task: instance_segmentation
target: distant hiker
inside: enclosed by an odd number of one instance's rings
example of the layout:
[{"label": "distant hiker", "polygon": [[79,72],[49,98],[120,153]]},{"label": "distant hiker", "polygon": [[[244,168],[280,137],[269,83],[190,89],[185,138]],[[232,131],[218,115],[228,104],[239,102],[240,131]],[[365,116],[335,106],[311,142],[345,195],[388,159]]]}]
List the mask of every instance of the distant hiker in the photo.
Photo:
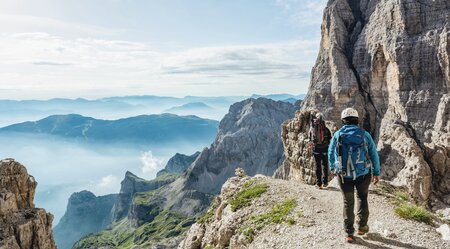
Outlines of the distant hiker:
[{"label": "distant hiker", "polygon": [[341,118],[345,125],[333,135],[328,152],[330,170],[338,175],[341,190],[343,194],[344,204],[344,210],[343,214],[344,220],[344,227],[347,234],[346,238],[347,242],[353,242],[354,226],[353,228],[355,218],[354,209],[354,190],[357,189],[358,209],[358,235],[363,235],[369,231],[368,222],[369,213],[368,202],[368,191],[371,180],[373,174],[373,183],[375,184],[379,181],[380,169],[380,165],[379,158],[374,141],[369,133],[358,127],[358,114],[356,110],[352,108],[348,108],[342,111]]},{"label": "distant hiker", "polygon": [[328,179],[329,171],[327,153],[331,138],[331,133],[329,129],[325,125],[324,117],[322,113],[317,113],[311,124],[309,135],[310,140],[310,144],[313,150],[313,153],[316,165],[316,169],[317,187],[321,189],[327,188],[328,184]]}]

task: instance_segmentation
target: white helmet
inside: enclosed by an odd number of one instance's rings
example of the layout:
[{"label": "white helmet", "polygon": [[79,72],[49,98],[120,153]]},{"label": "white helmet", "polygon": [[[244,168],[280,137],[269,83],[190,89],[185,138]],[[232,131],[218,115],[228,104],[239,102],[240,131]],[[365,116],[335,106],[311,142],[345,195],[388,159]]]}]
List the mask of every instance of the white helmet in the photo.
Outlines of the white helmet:
[{"label": "white helmet", "polygon": [[318,112],[315,116],[316,119],[320,120],[324,120],[324,118],[323,114],[319,112],[319,114]]},{"label": "white helmet", "polygon": [[358,114],[357,110],[356,110],[353,108],[347,108],[343,110],[341,114],[341,119],[344,119],[350,117],[354,117],[358,118]]}]

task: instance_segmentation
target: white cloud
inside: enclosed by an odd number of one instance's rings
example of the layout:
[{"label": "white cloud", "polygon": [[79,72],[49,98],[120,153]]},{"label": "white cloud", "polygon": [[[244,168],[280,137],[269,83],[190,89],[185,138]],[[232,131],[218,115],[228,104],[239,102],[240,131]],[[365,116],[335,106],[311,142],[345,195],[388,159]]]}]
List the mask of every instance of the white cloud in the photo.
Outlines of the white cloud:
[{"label": "white cloud", "polygon": [[98,183],[93,186],[92,191],[97,195],[103,195],[107,194],[116,193],[119,191],[120,187],[120,179],[116,176],[112,175],[109,175],[102,177]]},{"label": "white cloud", "polygon": [[273,44],[267,44],[247,46],[212,47],[191,49],[165,58],[162,64],[162,72],[168,74],[192,74],[205,75],[211,77],[217,76],[240,77],[246,76],[257,77],[284,78],[288,76],[302,71],[309,73],[311,64],[314,59],[317,43],[314,41],[298,41]]},{"label": "white cloud", "polygon": [[154,156],[153,157],[152,151],[148,151],[143,153],[140,159],[142,164],[142,168],[141,169],[143,174],[146,175],[152,175],[163,166],[163,160],[160,159]]},{"label": "white cloud", "polygon": [[[20,33],[0,36],[0,82],[3,89],[12,89],[8,91],[0,91],[0,98],[98,97],[113,95],[142,94],[176,95],[181,96],[188,94],[195,95],[251,94],[263,89],[262,94],[277,92],[306,92],[308,83],[306,79],[314,63],[318,48],[318,40],[295,41],[241,46],[204,47],[182,50],[164,52],[148,43],[127,41],[86,38],[69,38],[38,32]],[[214,89],[209,86],[216,85]]]}]

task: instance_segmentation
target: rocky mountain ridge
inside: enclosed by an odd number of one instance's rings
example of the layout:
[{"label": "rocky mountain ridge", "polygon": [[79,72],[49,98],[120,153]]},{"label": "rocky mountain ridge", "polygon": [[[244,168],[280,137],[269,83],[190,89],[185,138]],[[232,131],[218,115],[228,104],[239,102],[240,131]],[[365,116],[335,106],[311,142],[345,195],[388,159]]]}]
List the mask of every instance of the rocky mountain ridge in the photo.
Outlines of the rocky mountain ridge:
[{"label": "rocky mountain ridge", "polygon": [[283,121],[292,117],[295,111],[295,106],[289,103],[261,98],[257,99],[249,99],[233,104],[229,111],[221,121],[219,127],[219,131],[215,140],[209,148],[205,148],[184,174],[173,183],[162,189],[159,194],[164,201],[165,208],[178,211],[186,215],[194,215],[208,207],[212,197],[218,193],[222,185],[229,177],[233,176],[236,168],[243,168],[250,175],[262,174],[267,175],[272,175],[283,160],[283,149],[280,137],[280,126]]},{"label": "rocky mountain ridge", "polygon": [[[134,209],[133,202],[134,195],[141,192],[151,191],[159,188],[174,181],[178,174],[174,173],[169,173],[170,170],[163,169],[154,180],[146,180],[139,177],[128,171],[125,174],[124,179],[121,183],[121,188],[119,194],[112,194],[98,197],[88,191],[83,191],[75,193],[70,197],[66,212],[63,217],[55,228],[55,239],[59,249],[70,249],[79,240],[86,235],[96,233],[107,228],[113,224],[125,219],[133,220],[135,224],[147,219],[143,217]],[[178,157],[185,155],[178,154]]]},{"label": "rocky mountain ridge", "polygon": [[72,194],[69,199],[66,211],[64,215],[54,229],[54,238],[59,249],[68,249],[72,248],[73,244],[82,237],[90,233],[101,231],[111,224],[112,220],[112,208],[116,201],[118,194],[113,194],[102,196],[96,196],[92,193],[88,191],[81,191]]},{"label": "rocky mountain ridge", "polygon": [[450,207],[450,74],[449,63],[450,41],[450,2],[446,0],[425,1],[419,0],[390,0],[382,1],[360,0],[334,0],[329,2],[324,11],[320,52],[313,70],[308,95],[302,103],[303,112],[297,112],[296,117],[283,125],[283,140],[287,159],[284,164],[285,172],[294,172],[281,177],[288,179],[301,179],[311,182],[314,175],[311,171],[311,161],[303,141],[309,125],[310,115],[305,110],[317,109],[324,113],[326,119],[337,125],[341,125],[339,116],[341,111],[348,107],[355,107],[360,114],[362,126],[371,133],[378,144],[382,166],[382,178],[398,187],[405,188],[418,202],[426,202],[436,210]]},{"label": "rocky mountain ridge", "polygon": [[[201,152],[183,174],[170,183],[159,188],[143,192],[135,192],[131,195],[127,195],[131,201],[128,212],[122,212],[122,219],[115,219],[113,226],[97,234],[87,236],[75,244],[75,248],[98,248],[103,246],[112,248],[138,246],[142,248],[153,248],[150,246],[158,246],[162,248],[175,248],[181,240],[184,233],[194,221],[192,217],[200,215],[210,204],[213,197],[226,179],[233,174],[237,167],[242,167],[252,174],[261,173],[271,175],[283,159],[283,147],[279,136],[281,122],[294,116],[295,106],[288,103],[260,98],[261,99],[250,99],[234,104],[219,126],[219,132],[213,144]],[[132,190],[133,184],[127,184]],[[131,194],[134,191],[123,191]],[[208,183],[211,188],[207,188]]]},{"label": "rocky mountain ridge", "polygon": [[40,208],[35,208],[34,201],[35,191],[37,184],[33,176],[29,175],[25,167],[13,159],[5,159],[0,162],[0,249],[56,249],[55,242],[53,241],[52,228],[53,215]]},{"label": "rocky mountain ridge", "polygon": [[171,158],[169,160],[166,165],[164,169],[158,172],[157,175],[159,175],[165,173],[177,173],[179,174],[184,172],[196,159],[200,153],[198,151],[193,154],[188,156],[189,155],[185,155],[178,153],[177,153]]},{"label": "rocky mountain ridge", "polygon": [[104,142],[130,142],[140,144],[156,144],[160,145],[174,143],[180,141],[209,141],[213,139],[217,131],[218,121],[200,118],[196,116],[180,116],[173,114],[143,115],[115,120],[102,120],[75,114],[70,114],[66,115],[53,115],[43,119],[33,122],[29,121],[0,128],[0,133],[19,133],[44,135],[54,135],[62,138],[75,139],[79,141]]}]

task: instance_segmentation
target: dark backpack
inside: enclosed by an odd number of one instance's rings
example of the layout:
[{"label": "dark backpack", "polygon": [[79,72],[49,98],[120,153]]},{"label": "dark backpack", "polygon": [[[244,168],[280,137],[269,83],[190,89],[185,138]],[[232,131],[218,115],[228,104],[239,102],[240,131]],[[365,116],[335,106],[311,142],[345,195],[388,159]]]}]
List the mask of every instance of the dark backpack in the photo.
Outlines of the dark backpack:
[{"label": "dark backpack", "polygon": [[356,179],[356,177],[365,174],[366,168],[371,169],[371,161],[368,153],[368,142],[365,137],[365,131],[357,126],[353,126],[346,129],[342,129],[338,131],[338,136],[335,155],[337,155],[335,168],[337,173],[347,178],[351,178]]},{"label": "dark backpack", "polygon": [[322,145],[326,144],[326,129],[325,124],[319,121],[313,121],[312,124],[311,134],[314,145]]}]

